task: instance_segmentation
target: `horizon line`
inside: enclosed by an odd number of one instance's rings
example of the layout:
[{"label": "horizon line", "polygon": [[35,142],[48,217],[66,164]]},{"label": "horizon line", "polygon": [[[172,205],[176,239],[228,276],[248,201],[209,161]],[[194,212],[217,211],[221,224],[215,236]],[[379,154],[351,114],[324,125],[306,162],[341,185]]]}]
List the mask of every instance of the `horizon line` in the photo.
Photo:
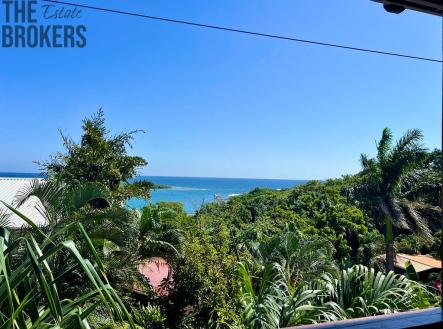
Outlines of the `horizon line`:
[{"label": "horizon line", "polygon": [[[208,176],[191,176],[183,175],[185,176],[169,175],[155,175],[139,174],[133,178],[142,177],[163,177],[168,178],[166,177],[177,178],[191,178],[214,179],[234,179],[257,180],[275,180],[298,181],[306,181],[304,182],[313,181],[321,181],[326,179],[305,179],[297,178],[299,179],[289,178],[268,178],[246,177],[230,177]],[[2,176],[2,174],[28,175],[34,175],[39,176],[37,175],[44,176],[40,173],[36,172],[18,172],[0,171],[0,178],[9,178],[11,177]]]}]

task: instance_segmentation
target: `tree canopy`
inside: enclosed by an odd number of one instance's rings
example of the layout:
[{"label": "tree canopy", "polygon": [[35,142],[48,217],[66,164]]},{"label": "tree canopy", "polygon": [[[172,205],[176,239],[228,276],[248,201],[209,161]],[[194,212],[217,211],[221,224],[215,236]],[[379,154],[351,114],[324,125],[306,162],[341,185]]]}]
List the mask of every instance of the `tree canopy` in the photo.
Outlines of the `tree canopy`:
[{"label": "tree canopy", "polygon": [[147,165],[147,161],[143,157],[128,155],[128,149],[132,148],[132,143],[137,133],[144,131],[138,130],[111,135],[105,125],[105,117],[104,112],[101,108],[96,114],[89,118],[84,119],[82,127],[83,132],[79,142],[61,133],[65,150],[50,157],[49,161],[40,163],[42,169],[48,177],[55,177],[63,181],[65,185],[74,187],[89,182],[100,183],[108,188],[117,200],[124,201],[132,197],[149,198],[149,191],[155,186],[151,183],[146,181],[132,181],[136,176],[138,169]]}]

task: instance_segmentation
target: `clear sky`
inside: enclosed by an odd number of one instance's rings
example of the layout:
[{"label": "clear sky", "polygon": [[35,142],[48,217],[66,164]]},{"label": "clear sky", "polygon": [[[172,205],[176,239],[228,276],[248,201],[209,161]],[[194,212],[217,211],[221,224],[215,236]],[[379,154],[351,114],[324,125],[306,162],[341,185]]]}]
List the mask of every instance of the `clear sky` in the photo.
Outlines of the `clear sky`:
[{"label": "clear sky", "polygon": [[[441,123],[441,66],[437,64],[341,50],[197,28],[85,10],[81,22],[87,26],[87,47],[83,49],[0,49],[0,155],[0,171],[37,172],[32,160],[43,160],[62,147],[58,128],[78,140],[82,118],[89,116],[100,107],[104,108],[111,131],[143,129],[148,133],[139,136],[132,151],[147,158],[150,165],[141,172],[148,175],[321,179],[359,171],[359,153],[374,153],[376,140],[386,125],[398,136],[408,128],[420,128],[424,132],[426,145],[431,149],[440,145]],[[380,5],[367,0],[257,0],[189,1],[175,0],[75,0],[81,3],[102,6],[154,15],[335,43],[441,58],[441,18],[407,11],[400,15],[387,14]]]}]

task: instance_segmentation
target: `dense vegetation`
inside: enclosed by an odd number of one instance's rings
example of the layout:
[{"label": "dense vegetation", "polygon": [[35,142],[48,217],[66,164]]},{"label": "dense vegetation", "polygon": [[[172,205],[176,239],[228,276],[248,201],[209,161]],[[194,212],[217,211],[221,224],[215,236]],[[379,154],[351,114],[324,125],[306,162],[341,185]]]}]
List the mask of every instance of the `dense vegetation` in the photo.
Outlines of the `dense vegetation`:
[{"label": "dense vegetation", "polygon": [[[81,223],[73,222],[59,229],[48,233],[40,229],[30,220],[11,207],[5,204],[10,210],[22,218],[33,230],[13,238],[5,227],[0,227],[0,327],[5,328],[88,328],[96,322],[92,314],[103,314],[109,323],[124,323],[131,328],[135,328],[134,323],[124,304],[109,282],[106,271],[90,238]],[[78,289],[68,298],[64,291],[71,283],[69,278],[73,276],[82,277],[82,289]],[[78,243],[82,243],[90,252],[91,258],[84,258],[71,238],[75,236]],[[55,262],[59,268],[61,261],[60,256],[63,257],[64,267],[62,271],[53,268]]]},{"label": "dense vegetation", "polygon": [[[435,296],[427,293],[433,289],[423,286],[429,282],[416,283],[392,272],[385,274],[384,260],[378,256],[385,252],[385,225],[379,219],[381,210],[373,206],[371,199],[366,201],[355,197],[353,191],[366,180],[363,174],[320,182],[312,182],[284,191],[262,190],[258,189],[220,204],[210,204],[204,207],[182,227],[188,245],[192,247],[176,266],[174,278],[174,294],[170,296],[172,304],[180,307],[170,313],[176,323],[176,317],[183,305],[192,305],[191,312],[182,312],[183,320],[194,321],[190,327],[203,327],[208,323],[217,323],[222,327],[226,322],[240,327],[251,328],[272,328],[373,315],[428,306],[436,302]],[[397,252],[410,252],[411,246],[415,246],[415,253],[429,253],[439,256],[439,203],[429,203],[429,194],[423,192],[420,197],[402,199],[403,208],[409,207],[426,225],[429,231],[426,236],[412,226],[394,226],[392,231]],[[434,180],[428,188],[429,193],[439,186],[439,180]],[[212,253],[197,253],[198,248],[204,248]],[[380,282],[390,282],[391,287]],[[214,300],[224,301],[218,302],[214,308]],[[433,151],[429,156],[436,156]]]},{"label": "dense vegetation", "polygon": [[[126,326],[145,328],[273,328],[359,317],[427,307],[438,302],[435,292],[409,266],[407,276],[392,273],[393,252],[424,253],[438,255],[439,243],[441,151],[427,151],[421,144],[421,132],[410,130],[394,144],[390,129],[384,129],[375,158],[362,156],[362,170],[359,174],[325,181],[314,181],[282,191],[258,189],[226,201],[208,204],[192,215],[186,214],[181,204],[164,202],[148,206],[139,211],[125,208],[123,202],[134,196],[147,198],[153,185],[147,182],[131,183],[139,167],[147,164],[144,159],[126,154],[134,132],[109,137],[102,111],[84,122],[80,144],[64,137],[66,152],[58,154],[42,165],[49,178],[44,182],[36,182],[17,196],[16,205],[20,205],[32,196],[39,198],[48,224],[43,228],[30,227],[13,233],[16,243],[10,243],[5,232],[0,238],[0,249],[6,250],[0,260],[0,296],[10,296],[0,302],[0,324],[11,322],[10,328],[29,328],[36,320],[34,304],[40,307],[45,321],[66,329],[76,323],[96,328]],[[159,256],[168,262],[172,274],[164,281],[163,294],[156,293],[147,279],[138,272],[139,265],[150,261]],[[30,267],[21,282],[8,278],[23,266]],[[38,261],[45,268],[46,282],[32,266],[35,253]],[[103,285],[95,286],[81,262],[89,264],[88,268]],[[40,287],[30,291],[27,282],[37,281]],[[0,226],[7,226],[7,218],[3,215]]]}]

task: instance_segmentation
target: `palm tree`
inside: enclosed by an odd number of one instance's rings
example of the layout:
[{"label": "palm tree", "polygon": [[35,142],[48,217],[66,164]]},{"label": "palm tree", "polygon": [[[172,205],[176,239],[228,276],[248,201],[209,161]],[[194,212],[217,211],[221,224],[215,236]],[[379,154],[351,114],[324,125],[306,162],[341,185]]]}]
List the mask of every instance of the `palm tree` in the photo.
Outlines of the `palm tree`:
[{"label": "palm tree", "polygon": [[248,328],[273,328],[284,327],[302,324],[336,320],[340,319],[334,311],[327,309],[328,301],[323,305],[318,302],[323,291],[311,287],[309,282],[317,279],[326,273],[333,274],[339,274],[333,259],[333,247],[328,241],[320,239],[306,238],[297,230],[294,224],[290,223],[283,235],[265,239],[259,242],[250,242],[249,247],[253,260],[248,264],[242,262],[238,263],[238,280],[240,295],[240,302],[243,308],[243,325]]},{"label": "palm tree", "polygon": [[[15,206],[19,207],[32,197],[37,198],[40,202],[34,204],[46,220],[46,230],[53,231],[74,222],[82,223],[103,260],[104,267],[113,282],[119,282],[128,289],[132,289],[132,286],[127,284],[133,281],[140,281],[138,266],[155,257],[165,258],[170,266],[174,259],[181,254],[182,235],[178,230],[165,228],[162,224],[170,219],[172,210],[163,209],[156,206],[146,207],[142,213],[121,206],[119,200],[114,200],[110,191],[102,184],[93,182],[81,184],[74,188],[67,188],[60,180],[49,180],[43,181],[36,180],[19,192],[15,201]],[[54,268],[62,270],[66,266],[61,255],[60,261],[54,261]]]},{"label": "palm tree", "polygon": [[399,228],[417,232],[427,235],[429,234],[429,230],[424,219],[420,216],[418,212],[411,211],[410,204],[402,196],[401,189],[407,177],[408,177],[421,166],[426,156],[426,151],[421,143],[423,136],[420,130],[415,129],[407,131],[393,146],[393,137],[391,132],[388,128],[384,128],[381,141],[377,144],[377,156],[370,159],[367,155],[361,154],[361,163],[363,170],[361,174],[362,179],[361,183],[357,184],[353,187],[353,192],[365,201],[378,210],[380,217],[384,222],[385,234],[386,270],[388,272],[394,269],[394,226]]},{"label": "palm tree", "polygon": [[145,258],[161,257],[170,261],[181,255],[182,251],[182,246],[183,236],[180,230],[172,227],[168,224],[174,221],[177,215],[173,209],[156,205],[145,206],[139,218],[139,238],[141,242],[141,247],[140,254]]},{"label": "palm tree", "polygon": [[286,276],[286,281],[288,285],[295,285],[302,281],[309,281],[324,273],[337,273],[337,268],[334,262],[333,257],[334,248],[330,242],[326,240],[317,238],[305,238],[297,229],[293,223],[289,223],[286,230],[282,235],[258,242],[251,242],[249,249],[255,260],[262,264],[271,263],[277,263],[285,269]]},{"label": "palm tree", "polygon": [[[138,253],[138,244],[134,243],[134,237],[138,236],[136,225],[136,216],[132,210],[113,205],[113,199],[109,190],[103,184],[88,182],[71,189],[58,179],[49,179],[47,180],[35,180],[18,192],[14,201],[14,206],[18,208],[31,198],[39,200],[33,204],[37,210],[45,219],[44,230],[49,233],[57,231],[74,223],[81,223],[87,231],[96,250],[103,260],[103,265],[107,272],[108,277],[115,283],[120,282],[124,285],[138,277],[137,265],[139,260]],[[62,273],[68,267],[72,265],[67,258],[66,252],[62,251],[51,259],[53,270],[57,273]],[[78,286],[83,284],[80,276],[73,272],[72,283],[65,286],[63,291],[68,296],[77,293]],[[69,231],[59,239],[71,239],[78,242],[78,248],[89,257],[90,248],[76,235],[71,235]],[[23,234],[24,235],[31,228],[25,228]]]},{"label": "palm tree", "polygon": [[[441,198],[441,183],[442,161],[442,151],[437,149],[428,153],[423,166],[414,171],[406,178],[401,191],[405,198],[416,201],[422,204],[423,207],[429,208],[433,206],[440,206]],[[437,212],[441,212],[439,208]]]}]

